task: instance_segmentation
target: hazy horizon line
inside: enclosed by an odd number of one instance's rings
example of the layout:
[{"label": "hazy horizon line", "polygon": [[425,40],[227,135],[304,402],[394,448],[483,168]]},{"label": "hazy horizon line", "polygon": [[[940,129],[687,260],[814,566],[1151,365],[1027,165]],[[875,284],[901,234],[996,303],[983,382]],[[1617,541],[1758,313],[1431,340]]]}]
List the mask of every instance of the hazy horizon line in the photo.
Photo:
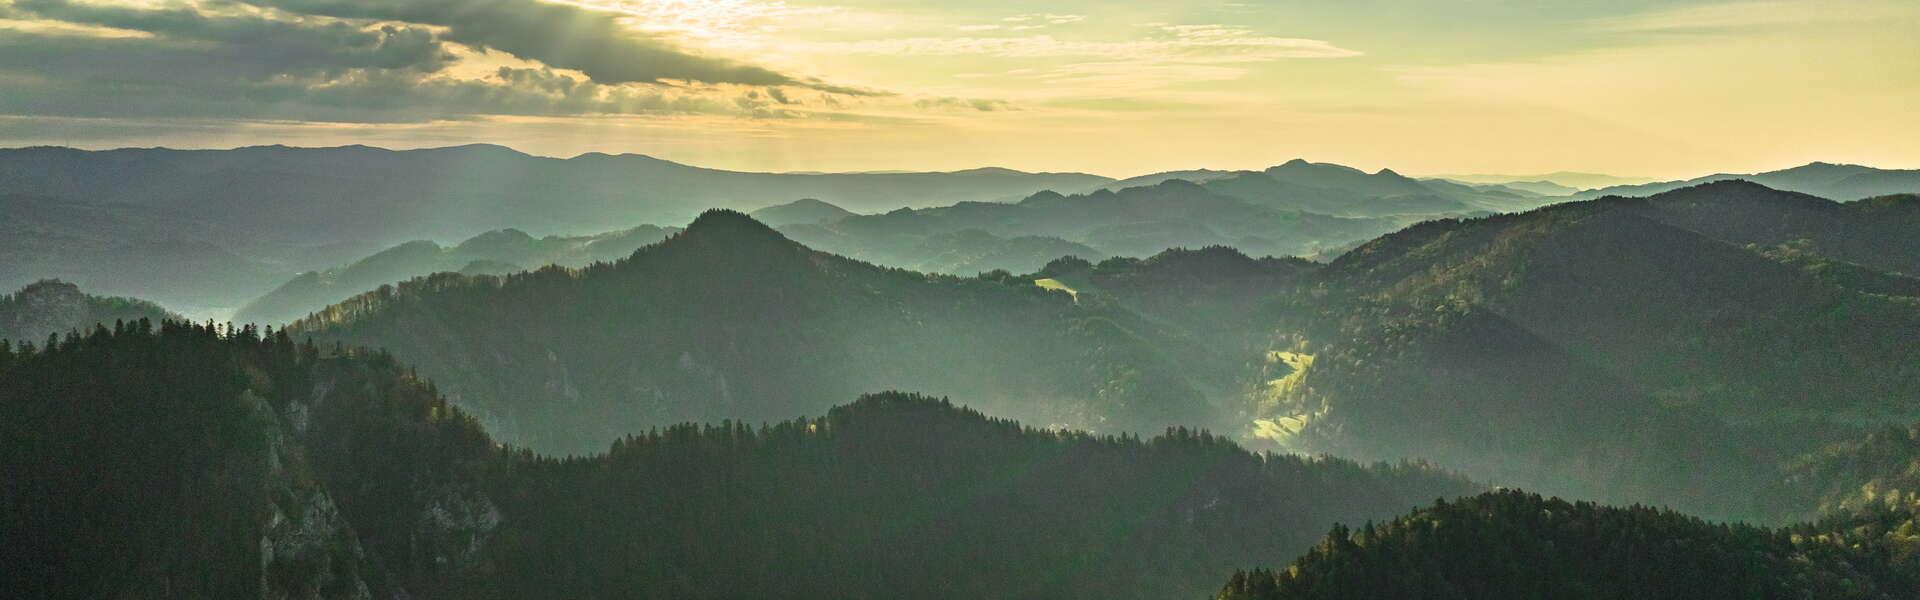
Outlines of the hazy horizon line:
[{"label": "hazy horizon line", "polygon": [[1547,171],[1502,171],[1496,169],[1472,172],[1420,173],[1384,166],[1370,169],[1347,163],[1314,160],[1299,156],[1268,163],[1267,167],[1249,168],[1198,166],[1167,168],[1125,175],[1115,175],[1082,170],[1039,170],[996,164],[954,169],[879,168],[852,170],[755,170],[714,167],[642,152],[626,151],[621,152],[587,151],[566,156],[530,152],[506,144],[490,142],[465,143],[428,146],[394,147],[363,143],[351,143],[332,145],[304,145],[281,143],[262,143],[231,146],[115,145],[88,146],[84,145],[37,144],[15,146],[0,146],[0,151],[17,151],[39,149],[58,149],[90,152],[140,151],[218,152],[271,148],[299,150],[331,150],[359,148],[390,152],[434,151],[473,147],[499,148],[532,158],[566,161],[595,156],[622,157],[638,157],[706,170],[753,174],[798,175],[950,174],[976,171],[1001,170],[1028,174],[1085,175],[1120,181],[1132,178],[1183,171],[1257,172],[1264,168],[1281,165],[1295,160],[1346,167],[1372,174],[1387,170],[1415,179],[1444,179],[1456,177],[1513,177],[1512,181],[1522,181],[1526,178],[1560,174],[1596,175],[1621,179],[1639,179],[1651,183],[1683,180],[1714,175],[1749,175],[1819,164],[1863,167],[1881,170],[1920,170],[1920,167],[1897,167],[1815,159],[1757,171],[1719,170],[1688,176],[1670,178],[1637,174],[1623,174],[1577,167],[1568,167]]}]

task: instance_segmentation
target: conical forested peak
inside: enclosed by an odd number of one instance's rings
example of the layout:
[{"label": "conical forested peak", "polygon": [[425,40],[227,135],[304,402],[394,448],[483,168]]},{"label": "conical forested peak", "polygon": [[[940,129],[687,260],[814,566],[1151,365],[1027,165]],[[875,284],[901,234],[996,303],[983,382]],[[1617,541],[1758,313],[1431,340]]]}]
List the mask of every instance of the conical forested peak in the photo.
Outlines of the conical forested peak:
[{"label": "conical forested peak", "polygon": [[1052,190],[1044,190],[1033,194],[1022,200],[1021,204],[1035,204],[1059,201],[1065,199],[1065,196]]},{"label": "conical forested peak", "polygon": [[704,212],[688,225],[683,234],[687,236],[737,236],[779,239],[786,239],[782,235],[770,227],[744,213],[727,209],[711,209]]},{"label": "conical forested peak", "polygon": [[1656,203],[1705,203],[1731,205],[1748,205],[1759,203],[1806,207],[1829,208],[1836,206],[1831,200],[1807,194],[1777,189],[1746,179],[1727,179],[1705,183],[1652,195],[1647,200]]},{"label": "conical forested peak", "polygon": [[1199,191],[1204,189],[1200,184],[1184,179],[1169,179],[1153,187],[1159,191],[1167,192],[1188,191]]}]

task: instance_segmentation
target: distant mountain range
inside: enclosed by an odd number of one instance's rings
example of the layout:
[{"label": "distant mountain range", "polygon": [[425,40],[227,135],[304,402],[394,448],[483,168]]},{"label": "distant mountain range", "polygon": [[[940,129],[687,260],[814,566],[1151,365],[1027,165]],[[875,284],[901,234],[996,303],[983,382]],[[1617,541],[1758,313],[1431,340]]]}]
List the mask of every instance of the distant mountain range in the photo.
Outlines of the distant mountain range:
[{"label": "distant mountain range", "polygon": [[548,265],[580,267],[596,262],[608,262],[624,258],[643,246],[659,242],[678,229],[645,225],[631,229],[588,236],[536,238],[517,229],[506,229],[483,234],[447,248],[430,241],[409,242],[382,251],[345,266],[303,273],[263,296],[244,304],[232,318],[241,323],[286,324],[343,299],[386,285],[438,272],[456,272],[469,275],[506,273],[531,270]]},{"label": "distant mountain range", "polygon": [[1378,235],[1418,220],[1410,216],[1338,217],[1281,206],[1270,206],[1217,192],[1210,187],[1174,178],[1154,185],[1070,195],[1042,191],[1015,203],[965,203],[946,207],[897,210],[883,214],[850,216],[828,222],[782,227],[781,232],[812,247],[873,262],[928,271],[968,275],[995,269],[1030,273],[1054,258],[1067,255],[1096,260],[1109,256],[1149,256],[1170,248],[1198,248],[1217,245],[1232,246],[1252,255],[1306,255]]},{"label": "distant mountain range", "polygon": [[[353,279],[285,306],[244,308],[299,276],[321,280],[387,248],[420,241],[447,244],[492,231],[516,230],[561,237],[597,236],[647,223],[678,224],[713,206],[754,210],[789,236],[815,247],[889,266],[963,275],[995,270],[1029,272],[1064,254],[1095,260],[1113,256],[1145,257],[1169,248],[1229,245],[1253,255],[1297,255],[1329,259],[1363,241],[1419,220],[1518,211],[1568,199],[1565,189],[1535,182],[1464,183],[1294,160],[1260,171],[1191,170],[1166,172],[1118,181],[1098,176],[981,169],[943,173],[746,173],[693,167],[642,156],[589,154],[567,159],[535,157],[493,145],[398,151],[366,147],[302,148],[271,146],[223,150],[128,149],[97,152],[48,147],[0,150],[0,269],[0,290],[51,277],[71,281],[92,292],[149,299],[196,318],[284,319],[339,298],[321,296],[440,270],[487,272],[536,268],[547,262],[539,258],[414,261],[376,277]],[[1915,172],[1817,164],[1750,177],[1769,186],[1843,199],[1914,190]],[[1573,198],[1652,193],[1687,181],[1583,192]]]},{"label": "distant mountain range", "polygon": [[763,208],[750,212],[750,216],[763,223],[776,227],[801,224],[819,224],[833,222],[859,214],[834,204],[816,199],[806,198],[787,203]]},{"label": "distant mountain range", "polygon": [[1570,188],[1576,191],[1604,187],[1640,184],[1654,182],[1655,178],[1637,177],[1627,177],[1596,173],[1561,171],[1549,173],[1522,175],[1484,174],[1444,174],[1430,176],[1434,178],[1449,180],[1472,184],[1511,184],[1517,182],[1545,183],[1560,188]]},{"label": "distant mountain range", "polygon": [[469,146],[397,151],[361,146],[327,148],[251,147],[228,150],[131,149],[91,151],[47,147],[0,150],[0,188],[12,193],[161,209],[186,218],[202,219],[278,241],[316,243],[356,240],[390,243],[414,239],[457,239],[504,227],[572,236],[603,231],[611,224],[679,223],[713,207],[748,210],[805,198],[816,198],[861,211],[1015,199],[1043,189],[1081,189],[1106,178],[1074,173],[1030,173],[994,168],[938,173],[814,174],[752,173],[700,168],[640,155],[587,154],[565,159],[532,156],[499,146]]},{"label": "distant mountain range", "polygon": [[1578,200],[1612,195],[1619,196],[1644,196],[1716,181],[1747,180],[1775,189],[1798,192],[1835,200],[1846,201],[1887,195],[1920,193],[1920,170],[1891,170],[1855,165],[1816,162],[1794,168],[1751,174],[1715,174],[1686,180],[1627,185],[1617,185],[1587,190],[1575,195]]},{"label": "distant mountain range", "polygon": [[[637,155],[588,154],[567,159],[535,157],[497,146],[477,145],[402,151],[356,146],[329,148],[252,147],[229,150],[130,149],[93,151],[46,147],[0,150],[0,205],[9,216],[0,226],[0,287],[19,286],[43,278],[58,277],[102,293],[146,297],[197,317],[231,318],[241,307],[301,273],[334,270],[393,245],[422,240],[443,243],[506,228],[568,238],[650,223],[682,223],[706,208],[767,209],[760,214],[775,225],[803,227],[855,213],[1014,202],[1043,191],[1089,191],[1119,183],[1105,177],[1071,173],[1029,173],[993,168],[940,173],[747,173],[694,167]],[[1159,220],[1109,232],[1105,245],[1074,237],[1097,225],[1065,223],[1034,233],[952,231],[905,240],[853,239],[831,247],[890,265],[958,273],[1004,268],[1027,271],[1065,252],[1094,258],[1123,253],[1143,256],[1170,247],[1234,242],[1241,234]],[[1530,206],[1536,201],[1493,198],[1500,194],[1454,186],[1438,192],[1388,173],[1342,178],[1345,168],[1326,164],[1303,170],[1282,165],[1286,176],[1271,182],[1242,182],[1226,196],[1269,208],[1335,215],[1405,217]],[[1282,228],[1256,234],[1268,240],[1250,252],[1312,253],[1384,232],[1379,229],[1307,239],[1278,239]],[[1248,173],[1193,171],[1147,177],[1155,186],[1175,178],[1244,177]],[[825,247],[836,236],[793,233]]]}]

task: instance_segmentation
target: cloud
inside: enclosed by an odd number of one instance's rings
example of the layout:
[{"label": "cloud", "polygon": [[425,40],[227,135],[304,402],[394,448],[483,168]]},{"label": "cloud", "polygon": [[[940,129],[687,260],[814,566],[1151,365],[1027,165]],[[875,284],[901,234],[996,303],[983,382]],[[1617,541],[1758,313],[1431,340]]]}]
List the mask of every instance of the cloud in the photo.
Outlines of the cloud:
[{"label": "cloud", "polygon": [[445,39],[481,49],[497,50],[555,67],[580,71],[598,83],[656,83],[678,81],[756,85],[817,85],[764,68],[721,58],[697,55],[622,24],[617,13],[537,0],[242,0],[249,3],[304,14],[349,19],[400,21],[446,28]]},{"label": "cloud", "polygon": [[1720,33],[1750,31],[1759,29],[1801,27],[1841,23],[1856,23],[1889,18],[1900,18],[1911,13],[1911,6],[1880,0],[1826,0],[1815,2],[1804,0],[1759,0],[1701,4],[1591,20],[1587,25],[1595,31],[1611,33]]},{"label": "cloud", "polygon": [[[701,114],[769,118],[807,117],[788,88],[810,88],[820,95],[887,96],[885,92],[793,78],[768,70],[685,53],[617,24],[609,13],[524,0],[443,1],[217,0],[134,5],[60,0],[17,0],[0,6],[0,114],[94,118],[219,118],[377,123],[467,119],[503,115],[551,116],[645,114]],[[523,18],[489,25],[488,19]]]},{"label": "cloud", "polygon": [[[211,15],[187,8],[146,10],[104,5],[82,4],[61,0],[17,0],[13,5],[15,13],[63,23],[143,32],[156,44],[179,48],[192,47],[237,76],[260,78],[280,74],[361,68],[437,71],[451,62],[452,56],[429,28],[407,25],[359,26],[343,22],[280,21],[249,15],[233,16]],[[144,61],[142,56],[124,56],[121,60]],[[166,76],[165,71],[149,75]]]},{"label": "cloud", "polygon": [[935,37],[899,38],[816,44],[814,50],[855,54],[951,56],[976,55],[1006,58],[1063,58],[1086,57],[1139,60],[1174,61],[1191,63],[1258,62],[1287,59],[1339,58],[1359,56],[1360,52],[1340,47],[1323,40],[1256,35],[1248,28],[1220,25],[1159,25],[1145,38],[1115,41],[1088,41],[1060,39],[1050,35],[939,38]]},{"label": "cloud", "polygon": [[1012,104],[1004,100],[990,99],[974,99],[951,97],[934,97],[917,100],[913,103],[916,108],[925,109],[969,110],[981,112],[994,112],[1014,109]]}]

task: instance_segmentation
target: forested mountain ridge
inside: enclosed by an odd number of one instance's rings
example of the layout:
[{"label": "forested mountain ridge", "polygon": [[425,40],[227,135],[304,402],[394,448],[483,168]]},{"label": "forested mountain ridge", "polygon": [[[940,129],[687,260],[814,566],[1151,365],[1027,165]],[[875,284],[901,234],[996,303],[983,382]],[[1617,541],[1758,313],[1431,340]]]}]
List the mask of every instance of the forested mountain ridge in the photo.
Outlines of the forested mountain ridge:
[{"label": "forested mountain ridge", "polygon": [[[1747,224],[1796,223],[1806,210],[1844,214],[1861,208],[1729,181],[1642,199],[1610,198],[1479,219],[1430,221],[1367,243],[1327,265],[1309,293],[1283,298],[1276,307],[1272,343],[1292,364],[1254,391],[1258,433],[1293,447],[1360,457],[1425,456],[1494,482],[1620,501],[1657,501],[1716,516],[1769,517],[1780,513],[1767,496],[1726,497],[1713,490],[1765,485],[1786,461],[1856,433],[1858,422],[1903,422],[1913,417],[1900,401],[1920,392],[1920,370],[1907,332],[1920,330],[1920,300],[1877,292],[1801,263],[1785,261]],[[1897,290],[1900,277],[1852,264],[1855,275]],[[1833,229],[1806,229],[1801,246],[1828,247]],[[1775,428],[1792,428],[1794,436],[1764,435]],[[1851,240],[1865,237],[1861,230],[1844,229]]]},{"label": "forested mountain ridge", "polygon": [[799,224],[814,224],[833,221],[858,214],[833,204],[816,199],[805,198],[791,202],[762,208],[753,211],[748,214],[757,220],[774,227]]},{"label": "forested mountain ridge", "polygon": [[[128,149],[97,151],[44,147],[0,150],[0,206],[14,219],[0,223],[0,287],[57,277],[106,293],[154,299],[196,318],[230,319],[238,308],[300,273],[331,270],[393,245],[419,240],[450,241],[511,227],[547,236],[581,236],[641,223],[683,223],[705,208],[768,209],[806,197],[823,201],[806,219],[763,213],[789,235],[818,248],[890,266],[961,275],[1001,269],[1028,273],[1058,256],[1147,256],[1168,248],[1231,245],[1253,255],[1312,255],[1335,251],[1427,216],[1529,207],[1539,203],[1443,182],[1419,182],[1388,172],[1327,179],[1320,172],[1346,173],[1347,166],[1313,164],[1299,174],[1317,185],[1258,186],[1245,198],[1188,187],[1189,200],[1135,193],[1109,216],[1104,200],[1131,187],[1103,177],[1070,173],[1029,173],[991,168],[939,173],[746,173],[694,167],[636,155],[587,154],[567,159],[534,157],[499,146],[473,145],[398,151],[358,146],[331,148],[252,147],[229,150]],[[1034,211],[995,212],[997,208],[1048,190],[1070,192],[1117,188],[1070,197],[1095,200],[1054,207],[1043,228],[1018,228]],[[818,223],[846,216],[833,211],[875,213],[903,208],[940,209],[941,217],[898,230],[904,219],[842,230]],[[1207,180],[1236,172],[1199,170],[1133,179],[1151,190],[1181,176]],[[1157,214],[1138,213],[1141,200],[1165,204]],[[1250,202],[1268,213],[1239,220]],[[958,217],[973,213],[998,215],[985,223]],[[1322,213],[1392,218],[1342,220]],[[243,319],[273,319],[276,315],[249,311]]]},{"label": "forested mountain ridge", "polygon": [[1554,202],[1560,199],[1529,192],[1493,186],[1469,186],[1441,180],[1416,180],[1386,169],[1371,173],[1337,164],[1317,163],[1296,159],[1262,171],[1241,173],[1235,176],[1210,178],[1202,185],[1213,192],[1268,207],[1350,217],[1372,217],[1402,215],[1434,216],[1522,210]]},{"label": "forested mountain ridge", "polygon": [[26,343],[38,343],[51,335],[61,335],[73,331],[90,331],[97,325],[111,324],[117,321],[132,322],[144,319],[157,322],[176,317],[157,304],[142,300],[120,297],[102,297],[85,294],[77,285],[57,280],[43,280],[29,285],[12,294],[0,296],[0,339]]},{"label": "forested mountain ridge", "polygon": [[1920,596],[1920,544],[1913,505],[1876,509],[1778,529],[1715,523],[1645,506],[1613,507],[1504,490],[1435,504],[1385,523],[1335,527],[1314,549],[1282,569],[1235,573],[1216,596],[1217,600],[1409,598],[1460,599],[1497,598],[1840,598],[1887,599]]},{"label": "forested mountain ridge", "polygon": [[468,579],[485,570],[479,551],[500,517],[477,479],[494,449],[478,426],[385,356],[328,357],[283,335],[142,320],[68,336],[55,346],[18,349],[0,345],[0,467],[8,482],[0,488],[0,535],[7,540],[0,577],[9,593],[23,597],[266,597],[337,598],[466,596]]},{"label": "forested mountain ridge", "polygon": [[515,483],[507,508],[524,543],[500,546],[508,597],[555,598],[633,595],[672,597],[1072,597],[1163,598],[1203,593],[1232,568],[1232,557],[1298,553],[1310,539],[1296,533],[1312,524],[1375,514],[1470,484],[1419,465],[1365,467],[1340,460],[1250,454],[1222,438],[1178,428],[1150,439],[1101,437],[1059,430],[1035,430],[923,397],[890,393],[869,396],[815,419],[800,419],[757,429],[738,425],[676,427],[622,439],[605,457],[556,461],[533,459]]},{"label": "forested mountain ridge", "polygon": [[1029,428],[928,397],[898,393],[873,394],[813,417],[754,427],[735,422],[664,427],[626,435],[592,457],[557,459],[494,445],[481,428],[384,353],[320,348],[277,332],[138,322],[67,339],[49,349],[0,349],[0,460],[9,481],[0,491],[0,534],[7,538],[0,577],[10,592],[32,597],[570,598],[591,597],[1028,597],[1050,595],[1153,598],[1202,595],[1235,566],[1302,551],[1328,523],[1385,517],[1426,499],[1474,492],[1471,482],[1420,464],[1366,466],[1344,460],[1251,454],[1223,438],[1179,427],[1150,439]]},{"label": "forested mountain ridge", "polygon": [[646,426],[727,418],[767,420],[824,409],[842,399],[878,389],[915,389],[967,398],[973,406],[1032,422],[1093,428],[1103,432],[1157,430],[1169,424],[1217,422],[1218,413],[1179,366],[1153,342],[1164,337],[1156,325],[1125,311],[1074,304],[1073,298],[1006,277],[959,278],[888,269],[808,249],[740,213],[711,210],[679,233],[618,262],[573,269],[551,268],[499,277],[440,274],[358,296],[293,325],[297,332],[323,341],[385,348],[420,368],[506,440],[553,452],[586,452]]},{"label": "forested mountain ridge", "polygon": [[1051,251],[1068,244],[1087,249],[1072,253],[1091,260],[1107,256],[1150,256],[1167,249],[1230,246],[1252,256],[1306,255],[1377,236],[1417,220],[1406,216],[1357,218],[1337,217],[1285,207],[1269,207],[1219,193],[1192,182],[1175,179],[1153,185],[1070,195],[1048,192],[1034,194],[1016,203],[975,203],[847,217],[828,223],[782,227],[783,232],[812,247],[873,262],[906,267],[968,275],[997,268],[1017,272],[1032,272],[1063,253],[1007,253],[994,260],[976,260],[956,269],[928,256],[943,248],[928,242],[949,235],[986,234],[982,241],[1013,246],[1046,239],[1061,240]]},{"label": "forested mountain ridge", "polygon": [[253,296],[265,292],[280,279],[299,270],[318,268],[364,251],[358,244],[348,243],[322,247],[274,243],[214,220],[193,219],[155,208],[122,204],[98,203],[0,192],[0,271],[0,289],[13,289],[44,279],[55,278],[74,283],[94,293],[144,298],[196,316],[232,309]]},{"label": "forested mountain ridge", "polygon": [[1749,174],[1722,173],[1685,180],[1602,187],[1587,190],[1575,195],[1579,200],[1609,196],[1645,196],[1708,183],[1731,180],[1748,180],[1774,189],[1804,193],[1843,202],[1881,196],[1920,193],[1920,170],[1880,169],[1858,165],[1816,162],[1792,168]]},{"label": "forested mountain ridge", "polygon": [[234,314],[235,321],[278,325],[296,320],[347,297],[386,285],[438,272],[502,275],[511,272],[529,270],[550,264],[574,267],[624,258],[637,249],[664,239],[678,229],[644,225],[629,229],[586,236],[549,236],[537,238],[514,228],[485,233],[447,248],[425,239],[398,245],[341,267],[303,273],[242,307]]}]

